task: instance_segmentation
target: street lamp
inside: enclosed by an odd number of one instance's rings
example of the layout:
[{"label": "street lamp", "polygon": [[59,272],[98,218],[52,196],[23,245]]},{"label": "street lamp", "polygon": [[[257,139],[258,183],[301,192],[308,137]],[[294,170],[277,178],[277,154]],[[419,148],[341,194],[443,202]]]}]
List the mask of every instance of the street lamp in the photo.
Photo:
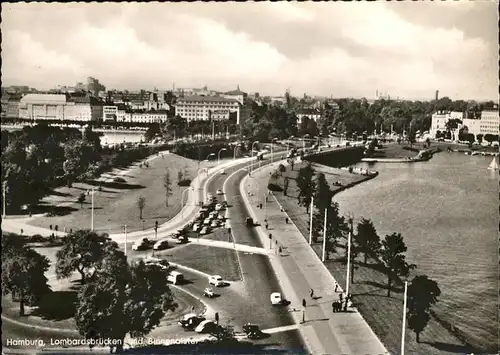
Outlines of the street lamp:
[{"label": "street lamp", "polygon": [[6,216],[6,197],[7,185],[7,181],[4,181],[2,185],[3,203],[3,218],[7,217]]},{"label": "street lamp", "polygon": [[239,149],[239,145],[235,145],[233,149],[233,160],[235,160],[236,156],[236,151],[238,147]]},{"label": "street lamp", "polygon": [[251,174],[253,167],[253,158],[254,144],[258,144],[260,142],[258,141],[254,141],[251,146],[251,155],[252,159],[249,173],[249,176],[251,176]]},{"label": "street lamp", "polygon": [[127,233],[127,225],[124,225],[123,229],[125,234],[125,248],[124,253],[126,257],[127,255],[127,246],[128,242]]},{"label": "street lamp", "polygon": [[92,187],[91,190],[91,229],[93,232],[94,228],[94,187]]},{"label": "street lamp", "polygon": [[184,202],[184,194],[189,190],[189,186],[188,188],[184,189],[181,194],[181,219],[183,219],[184,207],[185,207]]},{"label": "street lamp", "polygon": [[273,163],[273,143],[279,139],[277,138],[273,138],[271,141],[271,163]]},{"label": "street lamp", "polygon": [[228,151],[227,150],[226,148],[223,148],[219,150],[218,155],[217,165],[219,165],[220,161],[220,153],[224,151]]}]

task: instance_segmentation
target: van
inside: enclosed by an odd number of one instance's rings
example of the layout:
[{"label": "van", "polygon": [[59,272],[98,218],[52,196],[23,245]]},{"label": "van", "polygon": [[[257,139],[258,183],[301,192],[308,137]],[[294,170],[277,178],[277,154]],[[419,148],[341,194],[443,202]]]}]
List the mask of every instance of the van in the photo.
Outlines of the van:
[{"label": "van", "polygon": [[169,282],[175,285],[180,284],[184,282],[184,278],[181,272],[173,271],[167,276],[167,282]]}]

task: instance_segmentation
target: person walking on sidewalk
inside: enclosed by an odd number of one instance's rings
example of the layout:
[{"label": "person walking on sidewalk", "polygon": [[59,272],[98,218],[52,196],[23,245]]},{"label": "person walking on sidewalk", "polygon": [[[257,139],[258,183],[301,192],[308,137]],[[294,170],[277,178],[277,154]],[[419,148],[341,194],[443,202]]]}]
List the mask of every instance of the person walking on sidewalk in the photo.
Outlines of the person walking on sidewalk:
[{"label": "person walking on sidewalk", "polygon": [[337,282],[335,282],[335,292],[337,293],[338,292],[338,288],[339,286]]},{"label": "person walking on sidewalk", "polygon": [[311,287],[310,293],[310,297],[313,298],[314,296],[314,291]]}]

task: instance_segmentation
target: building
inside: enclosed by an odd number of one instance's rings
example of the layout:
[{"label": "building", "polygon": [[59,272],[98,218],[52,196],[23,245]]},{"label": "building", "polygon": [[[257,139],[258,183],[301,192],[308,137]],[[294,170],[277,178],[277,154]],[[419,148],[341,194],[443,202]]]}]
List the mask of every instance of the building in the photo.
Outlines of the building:
[{"label": "building", "polygon": [[248,96],[247,93],[244,92],[239,89],[239,86],[237,86],[237,89],[232,91],[227,92],[222,95],[222,97],[230,99],[234,99],[238,101],[241,105],[244,105],[244,101],[247,97]]},{"label": "building", "polygon": [[103,110],[103,106],[101,101],[87,95],[82,95],[72,96],[64,94],[28,94],[21,98],[19,105],[19,118],[33,120],[48,120],[71,121],[83,121],[85,122],[102,120]]},{"label": "building", "polygon": [[298,125],[302,124],[301,123],[303,118],[306,117],[315,121],[316,122],[322,117],[321,112],[317,110],[300,110],[296,115],[298,119],[297,122]]},{"label": "building", "polygon": [[499,135],[500,131],[500,123],[499,114],[498,110],[482,110],[480,119],[463,119],[463,126],[467,126],[468,132],[473,134],[477,137],[478,134],[487,135],[485,134]]},{"label": "building", "polygon": [[175,108],[175,114],[184,118],[188,121],[205,120],[213,119],[214,120],[225,120],[229,119],[231,113],[236,113],[236,123],[239,124],[240,120],[240,103],[234,99],[215,96],[185,96],[177,99],[177,102]]},{"label": "building", "polygon": [[163,110],[160,111],[154,111],[138,113],[124,113],[124,122],[145,123],[156,123],[154,122],[161,123],[167,121],[167,112]]},{"label": "building", "polygon": [[436,137],[437,130],[438,131],[442,132],[447,130],[446,123],[451,119],[458,119],[463,121],[464,117],[464,113],[462,112],[440,111],[432,114],[431,125],[429,133],[432,137]]},{"label": "building", "polygon": [[4,94],[1,98],[1,117],[12,118],[19,118],[19,110],[20,100],[22,96],[23,95],[17,94]]},{"label": "building", "polygon": [[118,121],[118,107],[116,106],[103,106],[103,121],[115,120],[116,118]]}]

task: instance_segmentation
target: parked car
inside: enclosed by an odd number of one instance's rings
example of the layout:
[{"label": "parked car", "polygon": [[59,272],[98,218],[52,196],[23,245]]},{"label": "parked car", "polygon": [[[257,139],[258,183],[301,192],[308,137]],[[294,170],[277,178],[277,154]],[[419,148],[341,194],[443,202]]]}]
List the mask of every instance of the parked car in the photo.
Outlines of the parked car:
[{"label": "parked car", "polygon": [[178,322],[178,324],[184,328],[186,330],[194,330],[199,324],[205,320],[205,317],[192,313],[191,313],[184,315]]},{"label": "parked car", "polygon": [[224,169],[222,170],[221,170],[219,174],[222,175],[224,175],[226,173]]},{"label": "parked car", "polygon": [[217,217],[218,220],[220,221],[224,221],[225,220],[225,216],[223,214],[219,214]]},{"label": "parked car", "polygon": [[219,220],[215,219],[211,222],[210,227],[213,228],[217,228],[219,225],[218,221]]},{"label": "parked car", "polygon": [[143,250],[147,250],[151,248],[151,240],[150,242],[148,238],[142,238],[136,241],[135,241],[132,247],[132,250],[137,251]]},{"label": "parked car", "polygon": [[209,232],[209,228],[208,226],[204,226],[201,230],[200,233],[201,235],[205,235],[209,233],[210,231]]},{"label": "parked car", "polygon": [[153,250],[163,250],[168,248],[169,247],[168,242],[167,240],[160,240],[156,242],[153,247]]},{"label": "parked car", "polygon": [[215,296],[215,294],[212,288],[208,287],[206,288],[205,288],[204,292],[204,296],[210,298],[216,297]]},{"label": "parked car", "polygon": [[151,257],[148,257],[144,259],[144,263],[147,265],[154,265],[158,267],[163,270],[168,270],[170,266],[169,262],[163,259]]},{"label": "parked car", "polygon": [[222,190],[221,189],[217,189],[216,194],[219,195],[223,195],[224,194]]},{"label": "parked car", "polygon": [[204,225],[207,226],[205,225],[210,225],[211,221],[211,218],[206,218],[203,222]]},{"label": "parked car", "polygon": [[247,217],[246,220],[246,226],[249,227],[253,227],[254,225],[253,219],[251,217]]},{"label": "parked car", "polygon": [[209,284],[210,284],[216,287],[224,286],[225,284],[225,282],[220,275],[213,275],[209,277]]},{"label": "parked car", "polygon": [[176,243],[179,244],[184,244],[188,242],[189,241],[188,237],[184,235],[184,236],[181,237],[176,240]]},{"label": "parked car", "polygon": [[218,203],[217,205],[216,203],[215,210],[216,211],[220,211],[222,208],[222,204]]},{"label": "parked car", "polygon": [[184,282],[184,277],[182,273],[175,271],[171,271],[169,275],[167,277],[167,282],[169,282],[175,285],[178,284],[180,284]]},{"label": "parked car", "polygon": [[201,227],[199,223],[195,223],[193,226],[193,232],[197,232],[200,228]]},{"label": "parked car", "polygon": [[216,330],[218,326],[217,325],[214,321],[208,320],[204,320],[195,328],[195,332],[200,333],[210,333]]},{"label": "parked car", "polygon": [[222,201],[221,203],[224,208],[227,208],[228,204],[227,201]]},{"label": "parked car", "polygon": [[274,305],[281,305],[283,303],[283,299],[280,292],[275,292],[270,295],[271,304]]},{"label": "parked car", "polygon": [[250,323],[248,323],[243,326],[243,330],[249,339],[260,339],[266,336],[266,333],[263,333],[260,329],[258,325]]}]

